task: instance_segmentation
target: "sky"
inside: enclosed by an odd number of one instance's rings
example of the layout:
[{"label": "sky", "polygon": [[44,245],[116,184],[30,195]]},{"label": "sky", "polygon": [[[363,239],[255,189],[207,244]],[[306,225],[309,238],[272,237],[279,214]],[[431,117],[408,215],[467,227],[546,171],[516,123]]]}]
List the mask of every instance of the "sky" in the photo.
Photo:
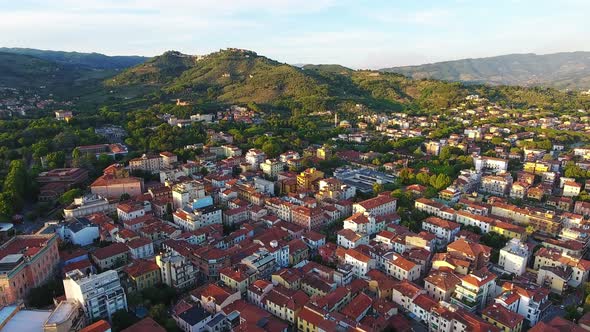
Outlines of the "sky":
[{"label": "sky", "polygon": [[341,64],[353,68],[379,68],[516,53],[534,53],[541,54],[571,51],[590,51],[590,18],[590,0],[584,0],[358,0],[50,0],[0,0],[0,46],[101,53],[112,55],[137,55],[154,56],[171,49],[190,54],[205,54],[229,47],[249,49],[276,60],[292,64],[317,63]]}]

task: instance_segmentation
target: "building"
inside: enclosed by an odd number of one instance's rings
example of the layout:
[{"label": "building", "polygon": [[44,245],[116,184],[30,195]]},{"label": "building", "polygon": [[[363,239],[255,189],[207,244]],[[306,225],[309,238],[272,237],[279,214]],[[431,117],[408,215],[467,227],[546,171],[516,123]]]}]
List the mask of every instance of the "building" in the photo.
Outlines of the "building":
[{"label": "building", "polygon": [[507,243],[505,247],[500,250],[499,262],[498,263],[505,271],[509,273],[513,273],[517,275],[522,275],[526,270],[528,262],[530,255],[529,247],[518,239],[513,238]]},{"label": "building", "polygon": [[482,312],[482,318],[495,326],[499,327],[502,331],[509,332],[520,332],[522,329],[524,318],[523,316],[508,309],[503,306],[496,303],[493,303],[486,307]]},{"label": "building", "polygon": [[263,297],[264,308],[269,312],[280,319],[287,321],[292,324],[296,323],[298,315],[303,306],[309,301],[309,297],[301,290],[297,290],[289,289],[281,285],[276,285]]},{"label": "building", "polygon": [[480,190],[481,192],[499,196],[503,197],[509,195],[513,180],[509,173],[505,173],[502,175],[491,175],[482,177]]},{"label": "building", "polygon": [[364,234],[368,236],[371,236],[380,232],[385,229],[387,219],[382,216],[375,216],[369,213],[358,212],[349,217],[345,219],[343,225],[343,229],[348,229],[358,233]]},{"label": "building", "polygon": [[478,172],[487,171],[496,173],[505,172],[508,170],[508,160],[500,158],[480,156],[475,158],[474,157],[475,170]]},{"label": "building", "polygon": [[183,182],[176,184],[172,186],[172,193],[173,209],[180,209],[186,206],[190,203],[192,203],[206,197],[204,186],[203,182],[195,180],[191,181]]},{"label": "building", "polygon": [[581,191],[582,185],[572,181],[566,181],[563,186],[563,191],[562,195],[565,197],[574,197],[579,195]]},{"label": "building", "polygon": [[218,224],[222,224],[223,219],[222,216],[222,210],[214,206],[207,206],[202,208],[192,209],[187,208],[183,209],[177,209],[173,214],[173,221],[184,230],[189,231],[193,231],[209,225]]},{"label": "building", "polygon": [[370,270],[375,268],[376,264],[375,259],[355,249],[347,249],[344,256],[344,260],[346,264],[350,264],[353,268],[353,274],[358,278],[359,278],[367,274]]},{"label": "building", "polygon": [[353,213],[369,213],[375,216],[379,216],[388,215],[392,214],[396,212],[397,203],[397,199],[390,196],[390,192],[385,192],[380,194],[376,197],[359,202],[353,205]]},{"label": "building", "polygon": [[406,280],[413,281],[419,278],[421,274],[421,266],[405,258],[399,254],[394,252],[389,252],[383,255],[383,260],[384,270],[387,274],[399,280]]},{"label": "building", "polygon": [[315,187],[320,187],[316,184],[320,179],[324,178],[324,172],[320,171],[315,168],[309,168],[297,175],[297,182],[298,186],[304,189],[309,190],[315,189]]},{"label": "building", "polygon": [[283,162],[276,159],[266,159],[266,161],[265,162],[260,164],[260,168],[265,175],[271,178],[276,178],[279,173],[284,171],[285,165],[286,167],[286,162]]},{"label": "building", "polygon": [[121,268],[128,263],[129,248],[125,244],[117,242],[109,245],[105,247],[100,248],[94,251],[91,255],[93,262],[97,265],[99,269],[104,270],[119,268]]},{"label": "building", "polygon": [[[573,287],[577,287],[588,280],[588,276],[590,271],[590,261],[575,256],[569,255],[557,249],[549,248],[540,248],[535,254],[533,268],[539,270],[537,282],[540,286],[548,282],[553,290],[560,293],[568,285]],[[551,279],[552,275],[556,276],[554,284]],[[543,268],[551,268],[542,272]]]},{"label": "building", "polygon": [[117,202],[110,202],[108,199],[95,194],[91,194],[76,198],[75,198],[73,202],[67,207],[63,211],[65,219],[70,219],[74,218],[83,217],[96,213],[103,213],[108,214],[116,211]]},{"label": "building", "polygon": [[160,325],[150,317],[146,317],[126,328],[120,331],[123,332],[165,332],[166,330]]},{"label": "building", "polygon": [[60,121],[64,121],[68,122],[73,118],[73,114],[72,111],[64,110],[59,110],[55,111],[55,118]]},{"label": "building", "polygon": [[30,289],[41,285],[54,276],[59,262],[57,235],[53,234],[47,235],[18,235],[10,239],[0,247],[0,305],[8,305],[24,299]]},{"label": "building", "polygon": [[348,249],[349,248],[355,248],[361,244],[368,245],[369,243],[369,239],[368,234],[364,233],[358,233],[350,229],[344,229],[337,231],[337,242],[338,246]]},{"label": "building", "polygon": [[91,244],[96,240],[100,238],[99,227],[83,216],[78,218],[75,218],[65,221],[57,223],[53,222],[46,222],[44,228],[39,231],[39,233],[45,233],[53,228],[59,236],[61,240],[70,243],[81,246],[86,246]]},{"label": "building", "polygon": [[259,169],[259,165],[265,161],[266,159],[266,155],[262,150],[256,149],[251,149],[246,153],[245,158],[246,162],[250,164],[252,168],[252,169],[256,170]]},{"label": "building", "polygon": [[461,283],[457,285],[456,289],[451,298],[451,303],[460,307],[461,307],[470,312],[474,312],[479,309],[483,309],[486,305],[488,301],[488,297],[492,294],[496,285],[496,275],[488,271],[487,268],[483,268],[461,277]]},{"label": "building", "polygon": [[105,169],[103,175],[93,182],[90,186],[92,193],[108,199],[119,199],[123,194],[127,194],[133,198],[142,194],[144,183],[142,178],[130,176],[129,175],[122,165],[116,164],[110,166]]},{"label": "building", "polygon": [[192,286],[195,282],[197,273],[193,264],[188,259],[173,251],[169,251],[161,255],[156,255],[156,262],[160,269],[162,283],[174,288],[181,289],[185,289]]},{"label": "building", "polygon": [[492,249],[487,246],[461,238],[460,238],[455,241],[451,243],[447,246],[447,252],[453,257],[461,259],[469,262],[471,269],[476,270],[486,267],[488,265],[491,254]]},{"label": "building", "polygon": [[454,240],[456,236],[460,230],[460,225],[457,223],[436,217],[429,217],[422,222],[422,229],[426,231],[435,235],[437,240],[437,247],[443,247]]},{"label": "building", "polygon": [[133,261],[127,266],[123,270],[127,275],[133,290],[137,291],[141,291],[146,288],[153,287],[161,282],[161,275],[159,266],[155,262],[147,260],[142,259],[138,259]]},{"label": "building", "polygon": [[149,155],[145,154],[140,157],[129,160],[129,168],[131,172],[137,171],[141,171],[154,174],[159,173],[160,170],[164,168],[164,161],[161,155]]},{"label": "building", "polygon": [[86,324],[86,319],[81,304],[74,300],[67,300],[59,302],[43,325],[43,332],[59,332],[80,331]]},{"label": "building", "polygon": [[119,310],[127,310],[127,300],[117,272],[113,270],[109,270],[99,274],[86,275],[79,270],[74,270],[67,273],[63,281],[66,299],[76,301],[82,306],[86,316],[89,321],[101,318],[111,319],[113,313]]},{"label": "building", "polygon": [[527,325],[533,326],[544,317],[551,304],[549,300],[550,289],[526,284],[520,285],[509,282],[505,282],[502,286],[501,294],[496,297],[495,302],[518,314],[522,315],[529,324]]},{"label": "building", "polygon": [[426,278],[424,278],[424,289],[426,290],[426,294],[438,301],[449,301],[457,286],[461,283],[461,279],[454,273],[450,271],[442,271],[432,269]]}]

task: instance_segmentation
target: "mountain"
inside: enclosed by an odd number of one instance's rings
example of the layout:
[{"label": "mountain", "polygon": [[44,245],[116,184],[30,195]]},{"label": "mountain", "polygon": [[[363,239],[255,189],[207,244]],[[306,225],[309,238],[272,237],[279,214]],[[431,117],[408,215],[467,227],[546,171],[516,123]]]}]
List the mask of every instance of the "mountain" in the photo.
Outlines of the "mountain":
[{"label": "mountain", "polygon": [[85,53],[73,52],[55,51],[24,48],[5,48],[0,48],[0,52],[32,56],[37,58],[67,66],[72,66],[93,69],[109,70],[116,69],[118,70],[128,68],[144,62],[150,58],[139,56],[109,56],[98,53]]},{"label": "mountain", "polygon": [[211,100],[228,103],[254,103],[310,110],[323,109],[340,106],[346,103],[353,105],[359,103],[380,109],[399,110],[406,106],[401,105],[415,103],[415,107],[445,107],[468,94],[467,89],[456,83],[448,83],[431,80],[415,81],[398,74],[369,71],[357,71],[338,65],[306,65],[302,68],[278,62],[250,51],[237,49],[228,49],[202,56],[193,56],[170,51],[124,71],[104,82],[111,88],[136,86],[151,87],[154,92],[158,90],[176,97],[192,100]]},{"label": "mountain", "polygon": [[31,56],[7,53],[0,52],[0,86],[33,88],[41,86],[65,84],[74,80],[79,76],[76,70],[48,61]]},{"label": "mountain", "polygon": [[449,81],[458,81],[469,83],[500,85],[539,86],[553,87],[559,89],[590,89],[590,52],[566,52],[542,55],[532,54],[514,54],[492,57],[441,62],[414,66],[393,67],[381,69],[381,71],[398,73],[416,79],[428,78]]}]

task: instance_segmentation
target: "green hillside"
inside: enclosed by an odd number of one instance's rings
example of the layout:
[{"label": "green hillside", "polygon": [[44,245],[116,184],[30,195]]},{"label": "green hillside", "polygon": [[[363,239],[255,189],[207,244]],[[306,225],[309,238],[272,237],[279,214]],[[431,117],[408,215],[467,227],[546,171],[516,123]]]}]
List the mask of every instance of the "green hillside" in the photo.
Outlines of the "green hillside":
[{"label": "green hillside", "polygon": [[227,49],[204,56],[192,56],[170,51],[125,71],[105,81],[109,88],[137,88],[165,94],[167,98],[181,98],[198,102],[235,103],[256,103],[271,108],[276,106],[307,111],[335,109],[346,110],[354,109],[354,105],[362,104],[376,111],[397,111],[406,109],[423,110],[437,110],[455,105],[469,94],[477,93],[488,96],[493,100],[516,107],[558,107],[559,103],[573,107],[579,106],[579,95],[565,93],[552,89],[478,85],[423,78],[413,79],[400,74],[380,71],[354,70],[338,65],[308,65],[297,67],[275,61],[247,50]]},{"label": "green hillside", "polygon": [[98,53],[91,53],[71,52],[44,50],[25,48],[8,48],[2,47],[0,52],[32,56],[44,60],[67,66],[72,66],[93,69],[111,70],[116,69],[123,69],[131,67],[144,62],[149,59],[147,57],[137,56],[109,56]]},{"label": "green hillside", "polygon": [[586,90],[590,89],[590,52],[568,52],[545,55],[527,54],[513,54],[493,57],[473,59],[467,59],[412,66],[385,68],[380,71],[399,73],[416,79],[429,78],[448,81],[457,81],[480,84],[532,86],[543,86],[561,89],[581,89]]}]

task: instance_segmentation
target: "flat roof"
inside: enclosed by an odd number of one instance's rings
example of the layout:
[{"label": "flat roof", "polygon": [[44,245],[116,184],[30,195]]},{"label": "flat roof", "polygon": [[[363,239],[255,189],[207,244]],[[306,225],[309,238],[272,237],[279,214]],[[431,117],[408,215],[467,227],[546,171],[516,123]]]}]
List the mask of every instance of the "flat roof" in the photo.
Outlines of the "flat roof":
[{"label": "flat roof", "polygon": [[2,331],[34,332],[43,331],[44,322],[49,318],[51,311],[33,310],[24,310],[18,311],[12,318],[7,318],[16,310],[16,306],[10,306],[0,309],[0,324],[5,321],[5,324]]}]

